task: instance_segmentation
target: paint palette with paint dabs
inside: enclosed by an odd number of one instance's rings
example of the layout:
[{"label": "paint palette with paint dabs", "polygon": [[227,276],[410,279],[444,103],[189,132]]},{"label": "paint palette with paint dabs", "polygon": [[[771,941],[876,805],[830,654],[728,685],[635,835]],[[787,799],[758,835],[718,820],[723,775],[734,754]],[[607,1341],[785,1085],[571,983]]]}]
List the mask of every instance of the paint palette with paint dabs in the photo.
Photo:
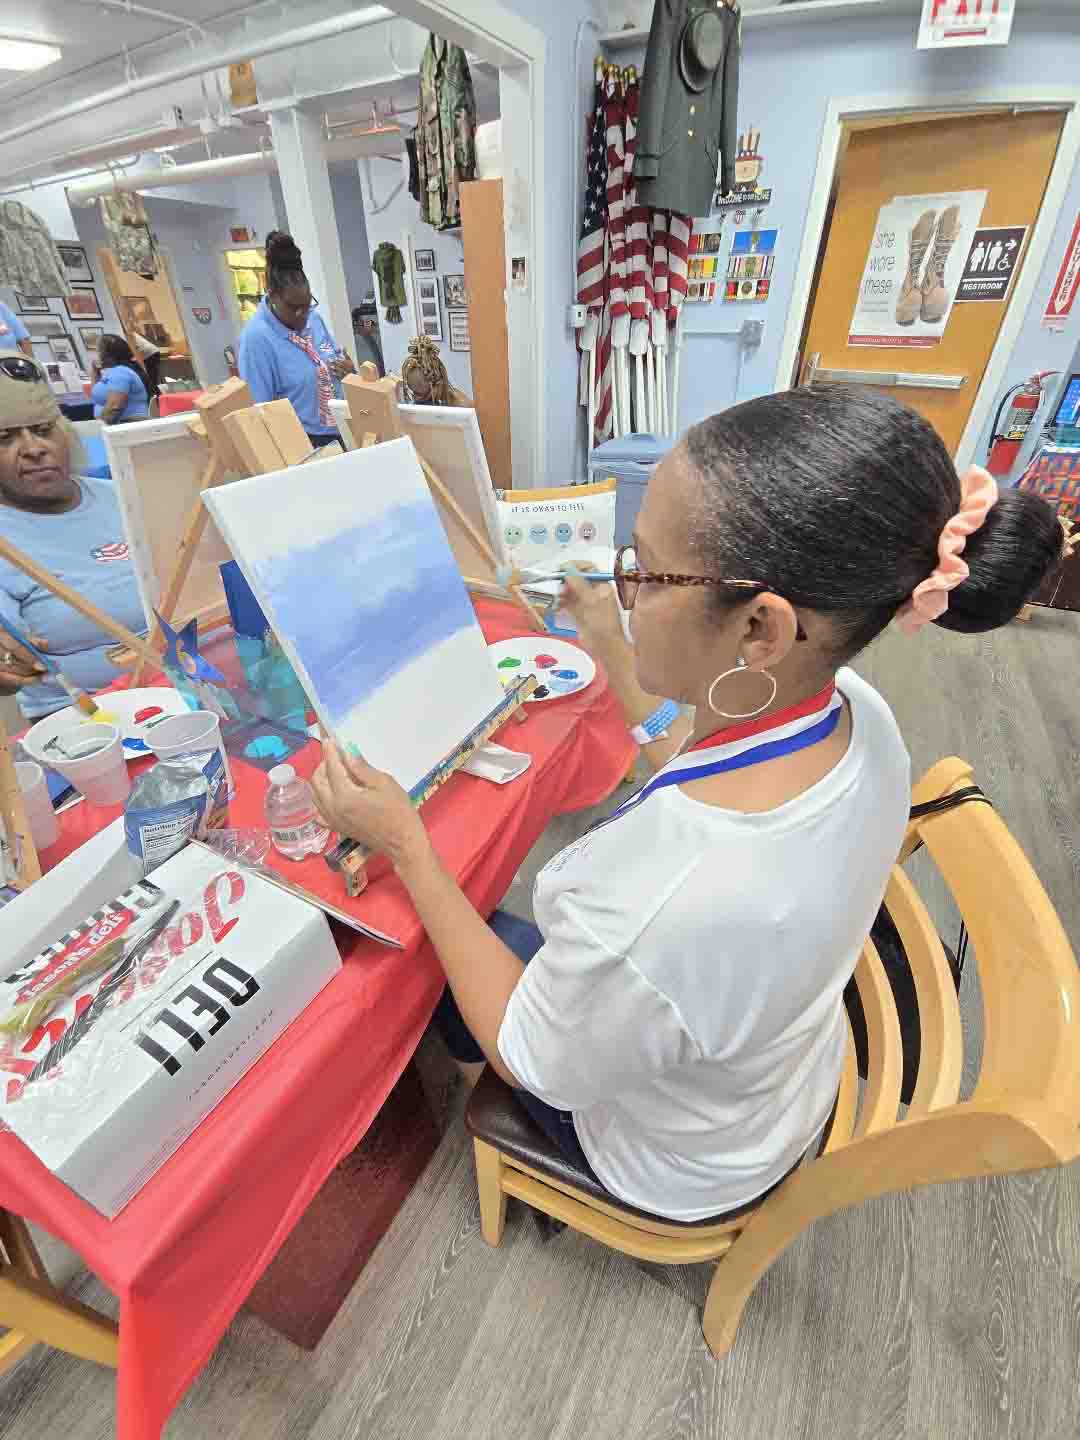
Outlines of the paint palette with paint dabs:
[{"label": "paint palette with paint dabs", "polygon": [[529,703],[557,700],[582,691],[592,683],[596,674],[595,663],[587,653],[576,646],[552,637],[529,636],[489,644],[488,649],[498,675],[504,686],[530,674],[536,674],[540,684],[530,697]]}]

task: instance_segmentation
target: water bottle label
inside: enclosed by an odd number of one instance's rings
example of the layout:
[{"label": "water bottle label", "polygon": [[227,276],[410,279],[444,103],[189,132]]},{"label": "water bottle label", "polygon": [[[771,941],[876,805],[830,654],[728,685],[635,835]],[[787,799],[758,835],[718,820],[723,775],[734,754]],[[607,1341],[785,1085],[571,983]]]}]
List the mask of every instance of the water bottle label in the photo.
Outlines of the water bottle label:
[{"label": "water bottle label", "polygon": [[311,841],[326,835],[326,828],[318,820],[313,819],[298,827],[286,829],[276,828],[271,829],[272,840],[279,845],[292,845]]}]

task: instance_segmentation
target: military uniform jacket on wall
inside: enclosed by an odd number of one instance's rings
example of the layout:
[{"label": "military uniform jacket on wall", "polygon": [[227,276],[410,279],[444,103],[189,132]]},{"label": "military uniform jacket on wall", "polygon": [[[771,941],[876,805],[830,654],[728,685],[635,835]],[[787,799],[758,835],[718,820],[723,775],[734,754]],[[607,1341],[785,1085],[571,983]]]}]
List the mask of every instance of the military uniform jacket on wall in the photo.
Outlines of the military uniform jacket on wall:
[{"label": "military uniform jacket on wall", "polygon": [[422,220],[441,231],[461,224],[459,184],[476,178],[476,106],[471,74],[463,49],[431,34],[421,60],[420,77],[419,125],[416,133]]},{"label": "military uniform jacket on wall", "polygon": [[640,113],[634,173],[640,203],[692,217],[708,215],[719,174],[722,192],[732,189],[736,148],[740,19],[738,10],[719,0],[656,0],[641,87]]}]

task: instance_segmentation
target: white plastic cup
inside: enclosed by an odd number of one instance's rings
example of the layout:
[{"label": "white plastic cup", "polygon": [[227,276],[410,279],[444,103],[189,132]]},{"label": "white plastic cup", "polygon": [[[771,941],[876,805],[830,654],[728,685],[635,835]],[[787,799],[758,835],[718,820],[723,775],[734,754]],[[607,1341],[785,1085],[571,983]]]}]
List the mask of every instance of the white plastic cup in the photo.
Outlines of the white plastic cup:
[{"label": "white plastic cup", "polygon": [[231,794],[234,788],[229,764],[220,731],[220,717],[212,711],[198,710],[168,717],[144,732],[145,741],[159,759],[168,759],[184,753],[217,749],[221,756],[228,790]]},{"label": "white plastic cup", "polygon": [[59,732],[56,738],[59,744],[48,752],[49,764],[80,790],[88,802],[104,805],[121,804],[130,792],[131,782],[123,749],[120,731],[114,725],[94,723],[77,725]]},{"label": "white plastic cup", "polygon": [[55,844],[59,836],[59,826],[47,785],[42,767],[33,761],[17,761],[15,765],[17,780],[22,793],[34,846],[39,852]]}]

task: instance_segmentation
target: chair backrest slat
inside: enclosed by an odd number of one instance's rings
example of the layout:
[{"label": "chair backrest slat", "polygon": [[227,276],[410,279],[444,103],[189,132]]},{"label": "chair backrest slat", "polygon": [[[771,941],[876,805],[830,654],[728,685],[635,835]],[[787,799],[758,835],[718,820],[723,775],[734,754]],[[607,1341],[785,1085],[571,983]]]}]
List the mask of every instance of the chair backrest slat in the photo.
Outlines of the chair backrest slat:
[{"label": "chair backrest slat", "polygon": [[865,1019],[868,1053],[871,1059],[858,1120],[854,1133],[857,1138],[889,1128],[896,1122],[903,1078],[902,1040],[893,994],[876,947],[868,939],[859,960],[854,975]]},{"label": "chair backrest slat", "polygon": [[959,1005],[951,970],[938,933],[919,895],[905,872],[896,866],[890,878],[884,901],[903,943],[914,980],[919,1010],[920,1050],[918,1075],[908,1112],[913,1117],[955,1103],[959,1095],[963,1064],[963,1043]]},{"label": "chair backrest slat", "polygon": [[968,927],[980,977],[984,1011],[984,1039],[980,1077],[972,1099],[998,1102],[1002,1098],[1030,1097],[1065,1115],[1076,1114],[1080,1086],[1080,975],[1071,946],[1054,908],[1026,856],[996,811],[984,803],[966,804],[920,821],[920,835],[947,883]]},{"label": "chair backrest slat", "polygon": [[820,1153],[827,1154],[842,1148],[851,1142],[854,1132],[859,1102],[859,1091],[857,1061],[853,1034],[850,1020],[845,1009],[846,1039],[845,1057],[834,1116],[827,1141]]}]

